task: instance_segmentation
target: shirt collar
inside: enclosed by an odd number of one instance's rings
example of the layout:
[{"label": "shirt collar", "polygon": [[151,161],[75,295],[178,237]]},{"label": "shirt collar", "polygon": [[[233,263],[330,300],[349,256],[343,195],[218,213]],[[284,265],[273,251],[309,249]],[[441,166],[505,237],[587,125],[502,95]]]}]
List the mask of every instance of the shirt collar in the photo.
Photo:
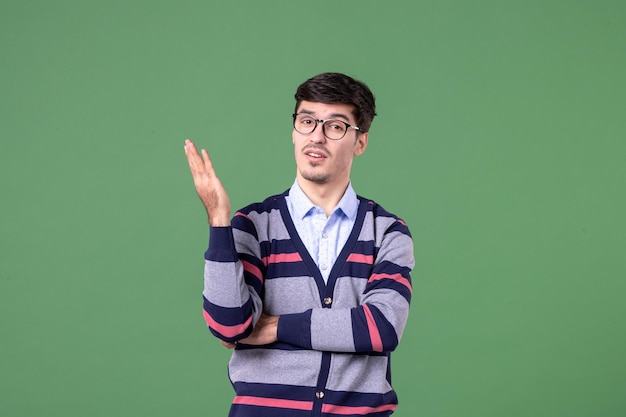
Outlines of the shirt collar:
[{"label": "shirt collar", "polygon": [[[290,189],[289,193],[289,197],[293,205],[294,214],[297,218],[302,219],[310,213],[315,206],[302,190],[296,180]],[[358,198],[350,182],[343,196],[333,211],[333,213],[338,210],[339,210],[353,222],[356,218],[358,207]]]}]

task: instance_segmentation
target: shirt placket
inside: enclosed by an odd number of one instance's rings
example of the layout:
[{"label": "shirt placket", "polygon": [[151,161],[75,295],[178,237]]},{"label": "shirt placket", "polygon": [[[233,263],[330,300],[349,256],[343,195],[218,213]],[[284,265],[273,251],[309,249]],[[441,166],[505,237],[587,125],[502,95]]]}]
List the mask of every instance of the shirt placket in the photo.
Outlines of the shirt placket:
[{"label": "shirt placket", "polygon": [[319,208],[314,218],[314,226],[315,240],[317,243],[317,263],[320,269],[320,271],[325,280],[327,280],[329,272],[331,266],[330,263],[328,241],[328,235],[326,231],[327,224],[327,220],[325,213]]}]

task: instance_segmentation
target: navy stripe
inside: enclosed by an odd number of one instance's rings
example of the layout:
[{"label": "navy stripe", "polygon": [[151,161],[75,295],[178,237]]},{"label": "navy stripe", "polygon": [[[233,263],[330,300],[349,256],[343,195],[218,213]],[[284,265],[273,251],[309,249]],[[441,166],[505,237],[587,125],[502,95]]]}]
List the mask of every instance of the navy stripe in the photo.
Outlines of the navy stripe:
[{"label": "navy stripe", "polygon": [[398,404],[397,394],[393,390],[383,394],[375,393],[367,393],[353,392],[339,391],[325,390],[325,399],[327,403],[355,407],[359,407],[363,406],[368,407],[376,407],[385,404]]},{"label": "navy stripe", "polygon": [[[236,382],[232,384],[238,396],[247,396],[264,398],[288,400],[295,401],[312,402],[315,397],[315,391],[313,387],[304,387],[291,385]],[[256,406],[251,405],[233,404],[228,417],[310,417],[312,411],[306,410],[288,409],[276,407]]]},{"label": "navy stripe", "polygon": [[340,277],[348,277],[358,279],[367,279],[371,276],[372,272],[372,266],[368,264],[348,262],[346,262],[342,270],[341,269]]},{"label": "navy stripe", "polygon": [[210,261],[221,262],[236,262],[237,260],[235,249],[235,245],[231,227],[210,227],[209,245],[207,250],[205,253],[205,259]]},{"label": "navy stripe", "polygon": [[354,245],[351,251],[353,253],[361,254],[366,255],[373,255],[374,240],[358,240]]},{"label": "navy stripe", "polygon": [[298,401],[312,401],[315,396],[315,391],[314,387],[308,387],[283,384],[268,384],[260,383],[238,382],[234,382],[233,386],[238,395],[243,396],[250,396],[266,398],[277,398]]},{"label": "navy stripe", "polygon": [[[394,289],[403,296],[409,303],[411,299],[411,289],[404,285],[392,279],[383,279],[385,278],[369,282],[364,292],[365,293],[378,288],[387,288]],[[405,266],[401,266],[388,261],[384,261],[374,267],[371,273],[374,274],[379,274],[392,275],[399,274],[405,278],[411,286],[412,284],[411,276],[410,274],[411,270]]]},{"label": "navy stripe", "polygon": [[392,274],[390,275],[397,274],[401,274],[409,279],[410,274],[410,270],[408,267],[404,266],[388,261],[383,261],[375,266],[373,272],[374,274],[379,273]]},{"label": "navy stripe", "polygon": [[395,221],[385,232],[385,234],[388,234],[394,232],[399,232],[408,236],[411,237],[410,231],[409,230],[407,226],[399,221]]},{"label": "navy stripe", "polygon": [[226,326],[234,326],[242,324],[252,315],[252,302],[249,298],[241,308],[232,308],[222,307],[212,303],[203,296],[203,308],[212,318],[220,324]]},{"label": "navy stripe", "polygon": [[389,289],[393,290],[397,292],[410,303],[412,295],[410,290],[405,285],[401,284],[396,281],[392,279],[383,279],[381,280],[377,280],[368,284],[364,293],[368,293],[373,290],[385,289]]},{"label": "navy stripe", "polygon": [[265,349],[265,350],[270,349],[287,351],[291,351],[312,350],[309,348],[302,347],[287,343],[281,342],[276,342],[266,345],[247,345],[242,343],[238,343],[235,349],[240,350]]},{"label": "navy stripe", "polygon": [[392,351],[397,347],[399,342],[398,337],[393,326],[375,305],[368,304],[373,317],[380,335],[383,345],[383,351],[387,352]]},{"label": "navy stripe", "polygon": [[269,255],[271,251],[271,249],[272,243],[266,240],[259,242],[261,257],[262,258],[263,258]]},{"label": "navy stripe", "polygon": [[[365,313],[362,307],[352,309],[351,313],[353,328],[353,337],[356,351],[373,351],[372,343]],[[388,320],[384,316],[376,306],[369,304],[368,305],[374,319],[375,324],[381,338],[384,352],[393,351],[398,345],[398,338],[394,328]]]},{"label": "navy stripe", "polygon": [[311,319],[312,309],[301,313],[281,315],[278,322],[277,337],[279,341],[309,349],[312,349],[311,336]]},{"label": "navy stripe", "polygon": [[293,410],[289,408],[264,407],[260,407],[252,405],[238,404],[233,404],[230,408],[230,412],[228,413],[228,417],[252,417],[250,416],[259,417],[310,417],[312,412],[305,410]]},{"label": "navy stripe", "polygon": [[244,269],[244,280],[246,284],[252,286],[257,293],[262,297],[264,291],[263,280],[263,276],[266,274],[265,267],[259,259],[251,255],[239,253],[239,259],[249,263],[256,267],[260,272],[261,276],[259,277],[248,271]]},{"label": "navy stripe", "polygon": [[237,261],[238,259],[234,251],[227,251],[211,249],[208,249],[204,255],[205,260],[215,262],[228,263],[232,263]]},{"label": "navy stripe", "polygon": [[309,277],[310,275],[310,270],[306,266],[304,262],[291,262],[289,263],[271,264],[268,266],[266,278],[268,280],[280,278]]},{"label": "navy stripe", "polygon": [[[255,225],[250,218],[243,216],[239,215],[235,215],[231,221],[232,227],[252,235],[257,241],[259,240]],[[243,213],[248,215],[242,211],[239,212]]]},{"label": "navy stripe", "polygon": [[232,337],[228,337],[215,330],[214,328],[210,327],[209,328],[210,333],[217,338],[223,341],[231,343],[235,343],[236,342],[242,338],[244,338],[248,336],[252,333],[252,326],[249,326],[246,330],[246,331],[238,335]]},{"label": "navy stripe", "polygon": [[228,417],[305,417],[311,417],[311,412],[307,410],[300,410],[269,407],[264,407],[236,404],[232,404]]},{"label": "navy stripe", "polygon": [[271,242],[272,251],[274,254],[287,253],[293,253],[297,251],[291,239],[287,240],[280,240],[276,239]]},{"label": "navy stripe", "polygon": [[365,315],[362,307],[351,309],[351,314],[353,338],[356,351],[364,352],[373,351],[372,345]]}]

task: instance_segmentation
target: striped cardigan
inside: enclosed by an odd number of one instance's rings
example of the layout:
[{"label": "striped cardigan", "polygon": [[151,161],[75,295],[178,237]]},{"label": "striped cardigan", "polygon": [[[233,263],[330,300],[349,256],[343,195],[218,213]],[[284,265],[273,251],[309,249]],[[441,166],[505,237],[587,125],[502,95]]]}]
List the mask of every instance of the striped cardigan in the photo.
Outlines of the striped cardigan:
[{"label": "striped cardigan", "polygon": [[204,316],[211,332],[222,341],[235,342],[249,335],[262,312],[279,316],[278,341],[267,346],[251,346],[238,343],[229,363],[229,376],[236,393],[229,417],[389,416],[397,407],[397,397],[391,385],[390,355],[400,340],[407,320],[412,290],[410,272],[414,265],[412,238],[405,223],[372,201],[359,197],[359,208],[355,225],[325,284],[320,272],[297,234],[285,201],[288,191],[237,211],[229,227],[214,227],[210,229],[209,247],[205,254]]}]

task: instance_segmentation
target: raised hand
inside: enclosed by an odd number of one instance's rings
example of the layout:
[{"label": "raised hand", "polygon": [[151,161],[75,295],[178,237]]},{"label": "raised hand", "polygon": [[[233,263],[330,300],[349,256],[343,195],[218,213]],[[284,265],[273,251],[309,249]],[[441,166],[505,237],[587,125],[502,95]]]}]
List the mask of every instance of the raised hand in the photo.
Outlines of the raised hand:
[{"label": "raised hand", "polygon": [[203,204],[207,213],[210,226],[230,226],[231,210],[230,203],[228,195],[221,182],[217,176],[210,158],[206,150],[202,149],[200,154],[197,150],[195,145],[191,140],[186,139],[184,148],[197,193]]}]

